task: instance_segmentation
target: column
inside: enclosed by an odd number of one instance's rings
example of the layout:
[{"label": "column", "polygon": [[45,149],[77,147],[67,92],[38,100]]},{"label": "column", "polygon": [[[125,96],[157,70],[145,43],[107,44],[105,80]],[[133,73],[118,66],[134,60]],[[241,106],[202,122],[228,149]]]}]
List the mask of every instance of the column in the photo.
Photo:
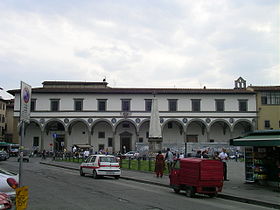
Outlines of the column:
[{"label": "column", "polygon": [[42,152],[45,148],[44,147],[44,131],[41,130],[41,140],[40,149]]}]

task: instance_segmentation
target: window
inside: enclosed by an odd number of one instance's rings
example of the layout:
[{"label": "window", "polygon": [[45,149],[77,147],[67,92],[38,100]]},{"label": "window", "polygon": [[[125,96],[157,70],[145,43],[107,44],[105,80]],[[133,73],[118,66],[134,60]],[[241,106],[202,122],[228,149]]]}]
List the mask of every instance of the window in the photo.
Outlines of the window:
[{"label": "window", "polygon": [[150,112],[151,110],[152,103],[152,99],[145,99],[145,111]]},{"label": "window", "polygon": [[36,99],[31,99],[31,111],[35,111],[36,109]]},{"label": "window", "polygon": [[123,123],[123,126],[121,127],[125,128],[129,128],[130,127],[129,123]]},{"label": "window", "polygon": [[39,137],[33,137],[33,146],[35,147],[39,146]]},{"label": "window", "polygon": [[105,132],[98,132],[98,138],[105,138]]},{"label": "window", "polygon": [[173,127],[173,126],[172,122],[168,122],[168,129],[172,129]]},{"label": "window", "polygon": [[98,99],[98,111],[106,111],[106,110],[107,102],[106,104],[107,100],[108,99]]},{"label": "window", "polygon": [[264,127],[267,129],[271,128],[270,127],[270,121],[269,120],[265,120],[264,123]]},{"label": "window", "polygon": [[122,111],[130,111],[130,99],[122,99]]},{"label": "window", "polygon": [[59,111],[59,99],[51,99],[51,111]]},{"label": "window", "polygon": [[2,123],[5,123],[5,115],[3,115],[2,118]]},{"label": "window", "polygon": [[143,143],[143,138],[141,136],[139,139],[139,143]]},{"label": "window", "polygon": [[74,111],[82,111],[83,109],[83,99],[74,99]]},{"label": "window", "polygon": [[280,103],[280,92],[263,92],[261,95],[261,103],[264,105],[277,105],[275,104],[279,105]]},{"label": "window", "polygon": [[216,102],[216,111],[219,112],[223,112],[224,110],[224,99],[217,99],[215,100]]},{"label": "window", "polygon": [[112,138],[108,138],[108,147],[113,147],[113,139]]},{"label": "window", "polygon": [[191,100],[192,102],[192,111],[195,112],[199,112],[200,110],[200,101],[202,100],[198,99],[193,99]]},{"label": "window", "polygon": [[169,111],[174,111],[172,112],[177,111],[177,99],[168,99],[169,107]]},{"label": "window", "polygon": [[146,138],[149,138],[149,132],[146,132]]},{"label": "window", "polygon": [[244,111],[242,112],[247,111],[247,102],[249,101],[245,100],[239,100],[239,111]]}]

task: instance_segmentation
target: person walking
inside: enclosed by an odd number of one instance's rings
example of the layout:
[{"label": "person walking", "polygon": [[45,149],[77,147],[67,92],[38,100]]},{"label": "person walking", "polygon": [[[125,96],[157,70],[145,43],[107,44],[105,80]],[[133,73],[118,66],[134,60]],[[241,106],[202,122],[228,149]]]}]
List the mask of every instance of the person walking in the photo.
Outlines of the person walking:
[{"label": "person walking", "polygon": [[172,166],[174,159],[173,154],[170,150],[170,148],[167,148],[167,152],[165,156],[165,161],[166,159],[169,175],[171,172]]},{"label": "person walking", "polygon": [[227,165],[226,161],[228,160],[228,156],[226,152],[226,149],[223,148],[221,153],[220,153],[218,157],[219,157],[219,158],[223,163],[223,169],[224,177],[224,181],[229,181],[227,178]]},{"label": "person walking", "polygon": [[162,179],[163,175],[163,172],[165,168],[165,163],[164,156],[163,156],[161,151],[159,151],[156,157],[155,166],[155,172],[158,179],[159,175]]}]

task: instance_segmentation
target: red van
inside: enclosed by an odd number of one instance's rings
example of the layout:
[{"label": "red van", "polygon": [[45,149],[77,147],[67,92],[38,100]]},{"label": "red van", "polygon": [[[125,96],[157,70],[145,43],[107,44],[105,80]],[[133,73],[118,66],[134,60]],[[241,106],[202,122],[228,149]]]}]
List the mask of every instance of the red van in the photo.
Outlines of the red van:
[{"label": "red van", "polygon": [[171,172],[169,176],[170,180],[170,185],[177,194],[182,190],[186,191],[186,196],[193,197],[197,193],[205,194],[211,197],[217,196],[217,193],[222,191],[223,183],[223,163],[218,160],[213,160],[197,158],[183,158],[177,160],[174,167]]}]

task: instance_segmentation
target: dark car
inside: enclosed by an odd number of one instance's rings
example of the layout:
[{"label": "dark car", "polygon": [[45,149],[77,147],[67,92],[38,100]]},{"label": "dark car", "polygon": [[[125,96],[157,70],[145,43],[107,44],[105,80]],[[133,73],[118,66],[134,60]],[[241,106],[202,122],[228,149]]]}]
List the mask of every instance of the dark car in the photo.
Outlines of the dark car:
[{"label": "dark car", "polygon": [[0,159],[1,161],[6,160],[9,158],[9,155],[6,151],[2,150],[0,152]]},{"label": "dark car", "polygon": [[[23,149],[22,154],[23,161],[29,162],[29,160],[30,152],[26,150],[24,150]],[[20,156],[18,156],[18,163],[20,160]]]}]

